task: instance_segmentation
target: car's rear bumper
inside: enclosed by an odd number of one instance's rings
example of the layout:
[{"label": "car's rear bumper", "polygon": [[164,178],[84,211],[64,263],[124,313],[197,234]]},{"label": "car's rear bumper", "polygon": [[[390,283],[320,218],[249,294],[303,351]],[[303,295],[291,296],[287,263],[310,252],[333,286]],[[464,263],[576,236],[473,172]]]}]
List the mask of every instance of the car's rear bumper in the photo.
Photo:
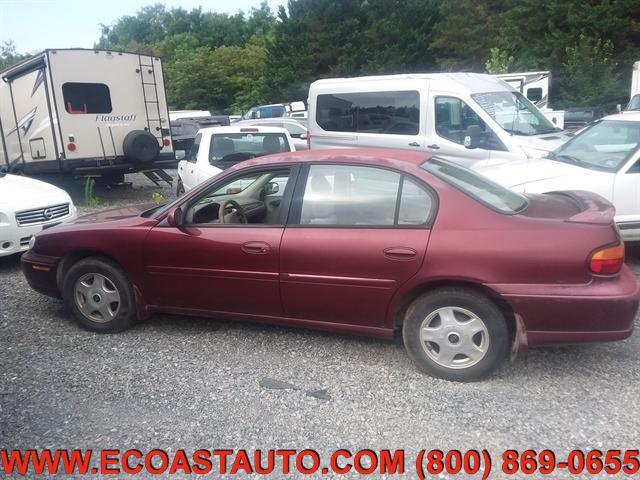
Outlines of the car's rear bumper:
[{"label": "car's rear bumper", "polygon": [[22,271],[30,286],[35,290],[49,296],[60,298],[61,296],[57,283],[57,268],[60,261],[59,257],[46,256],[37,254],[30,250],[22,255],[21,259]]},{"label": "car's rear bumper", "polygon": [[640,297],[640,290],[638,282],[628,267],[624,266],[620,274],[616,278],[597,277],[590,284],[580,285],[516,285],[494,284],[488,286],[503,296],[521,319],[526,331],[526,344],[531,345],[612,341],[628,338],[632,333]]}]

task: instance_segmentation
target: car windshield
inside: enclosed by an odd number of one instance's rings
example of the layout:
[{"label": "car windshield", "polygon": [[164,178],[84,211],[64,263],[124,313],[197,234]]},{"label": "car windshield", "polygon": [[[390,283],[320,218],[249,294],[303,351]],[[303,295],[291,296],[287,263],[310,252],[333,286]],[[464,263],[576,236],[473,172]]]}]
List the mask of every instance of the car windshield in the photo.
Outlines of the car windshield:
[{"label": "car windshield", "polygon": [[512,134],[519,135],[532,135],[543,134],[557,131],[557,129],[536,107],[519,92],[511,91],[501,91],[497,92],[493,92],[473,94],[472,97],[504,130]]},{"label": "car windshield", "polygon": [[213,135],[210,147],[209,158],[210,163],[214,164],[217,162],[236,161],[274,153],[290,151],[289,145],[285,133],[280,133],[241,132],[243,133],[226,133]]},{"label": "car windshield", "polygon": [[506,188],[471,170],[438,158],[433,157],[421,164],[422,168],[448,183],[478,201],[501,213],[508,214],[516,214],[528,206],[527,198]]},{"label": "car windshield", "polygon": [[616,171],[625,164],[628,159],[640,148],[640,122],[615,120],[603,120],[585,130],[549,154],[548,158],[552,160],[575,164],[590,169],[609,171]]}]

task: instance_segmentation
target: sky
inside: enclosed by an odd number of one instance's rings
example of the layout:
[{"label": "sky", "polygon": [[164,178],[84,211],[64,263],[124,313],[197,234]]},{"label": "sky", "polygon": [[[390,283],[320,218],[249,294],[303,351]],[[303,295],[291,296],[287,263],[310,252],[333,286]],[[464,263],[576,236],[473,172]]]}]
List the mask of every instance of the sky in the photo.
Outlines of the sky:
[{"label": "sky", "polygon": [[[204,11],[216,11],[222,13],[235,13],[239,10],[249,12],[252,7],[258,7],[261,0],[96,0],[0,0],[0,42],[13,41],[19,53],[31,53],[48,48],[67,48],[72,47],[91,48],[100,36],[100,24],[110,24],[120,17],[134,14],[142,7],[161,2],[168,7],[182,7],[187,10],[201,6]],[[286,0],[268,0],[269,5],[275,13],[279,5],[286,5]]]}]

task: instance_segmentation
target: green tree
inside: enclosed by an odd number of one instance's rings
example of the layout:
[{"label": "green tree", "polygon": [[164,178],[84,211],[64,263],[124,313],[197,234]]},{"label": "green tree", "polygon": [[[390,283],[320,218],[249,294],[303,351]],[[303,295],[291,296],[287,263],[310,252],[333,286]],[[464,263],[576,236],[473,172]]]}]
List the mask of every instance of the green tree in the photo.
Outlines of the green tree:
[{"label": "green tree", "polygon": [[503,50],[499,48],[491,48],[489,57],[485,63],[485,68],[488,74],[499,74],[508,73],[512,71],[515,60],[514,57]]},{"label": "green tree", "polygon": [[16,48],[12,41],[5,41],[0,47],[0,70],[3,70],[11,66],[28,57],[29,55],[25,54],[21,54],[17,52]]},{"label": "green tree", "polygon": [[616,65],[613,60],[613,54],[614,50],[613,43],[609,40],[594,39],[581,35],[576,44],[566,47],[566,54],[567,58],[564,64],[562,80],[559,91],[560,100],[556,106],[561,108],[579,105],[602,105],[612,110],[618,101],[620,85],[619,76],[616,71]]},{"label": "green tree", "polygon": [[446,71],[483,71],[486,61],[490,55],[490,49],[496,46],[498,33],[501,20],[500,15],[507,10],[509,0],[458,0],[456,1],[443,1],[440,8],[441,19],[434,28],[434,40],[430,43],[430,48],[437,59],[440,69]]}]

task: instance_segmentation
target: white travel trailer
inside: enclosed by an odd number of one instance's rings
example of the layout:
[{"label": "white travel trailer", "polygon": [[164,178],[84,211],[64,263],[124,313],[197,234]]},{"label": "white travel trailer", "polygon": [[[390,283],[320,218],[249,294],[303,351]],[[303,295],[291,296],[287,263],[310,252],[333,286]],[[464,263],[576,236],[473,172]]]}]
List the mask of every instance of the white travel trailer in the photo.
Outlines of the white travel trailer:
[{"label": "white travel trailer", "polygon": [[460,164],[471,165],[480,162],[498,162],[537,157],[556,148],[570,138],[569,134],[560,131],[528,100],[518,91],[503,81],[487,74],[465,73],[436,73],[432,74],[412,74],[317,80],[311,84],[309,94],[309,117],[310,148],[363,147],[376,147],[421,150],[444,156]]},{"label": "white travel trailer", "polygon": [[636,111],[640,110],[640,61],[636,61],[633,65],[632,77],[630,97],[630,101],[625,110],[630,111]]},{"label": "white travel trailer", "polygon": [[161,62],[157,57],[131,53],[80,49],[50,49],[33,56],[5,70],[0,73],[0,167],[9,171],[29,174],[62,173],[76,175],[99,175],[114,178],[122,177],[124,173],[144,171],[153,179],[158,179],[154,172],[167,181],[171,179],[160,168],[175,165]]},{"label": "white travel trailer", "polygon": [[537,106],[547,118],[559,128],[564,128],[564,111],[554,110],[550,107],[549,100],[549,94],[551,79],[551,71],[536,71],[532,72],[520,72],[505,74],[492,75],[501,79],[519,91],[529,100]]}]

